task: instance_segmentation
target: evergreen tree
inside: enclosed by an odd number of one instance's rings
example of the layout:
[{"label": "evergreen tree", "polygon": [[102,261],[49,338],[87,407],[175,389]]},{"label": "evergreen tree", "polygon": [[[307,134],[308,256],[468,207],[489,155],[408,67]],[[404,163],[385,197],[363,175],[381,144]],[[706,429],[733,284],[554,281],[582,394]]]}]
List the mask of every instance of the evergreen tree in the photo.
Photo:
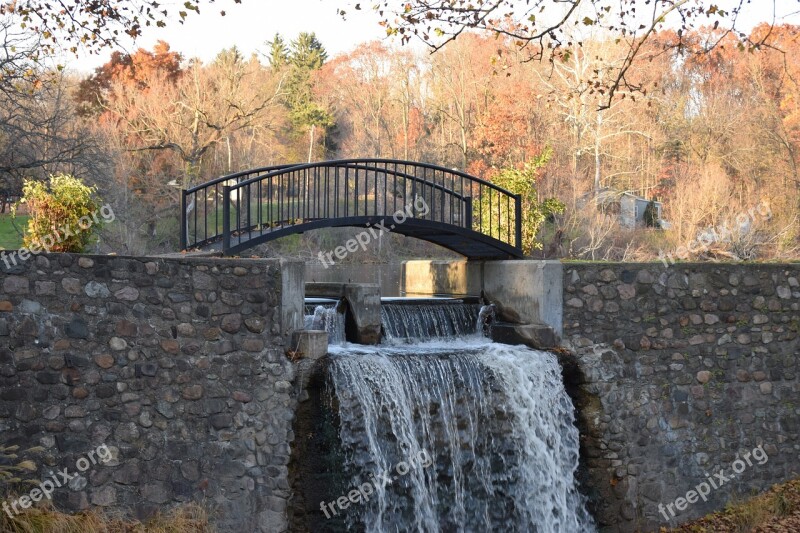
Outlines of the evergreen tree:
[{"label": "evergreen tree", "polygon": [[267,58],[271,67],[276,71],[278,71],[288,64],[289,60],[289,50],[285,42],[279,33],[276,33],[273,40],[267,42],[269,49],[269,54]]},{"label": "evergreen tree", "polygon": [[288,60],[291,70],[287,84],[287,104],[290,111],[290,116],[295,134],[308,133],[309,138],[308,151],[308,161],[312,160],[315,141],[320,138],[324,138],[329,129],[333,127],[335,123],[333,115],[315,100],[313,92],[313,82],[314,72],[322,68],[327,58],[327,52],[313,33],[302,32],[291,44]]},{"label": "evergreen tree", "polygon": [[319,70],[323,65],[327,59],[327,53],[320,41],[316,38],[315,33],[302,32],[291,44],[291,52],[290,61],[295,68],[310,71]]}]

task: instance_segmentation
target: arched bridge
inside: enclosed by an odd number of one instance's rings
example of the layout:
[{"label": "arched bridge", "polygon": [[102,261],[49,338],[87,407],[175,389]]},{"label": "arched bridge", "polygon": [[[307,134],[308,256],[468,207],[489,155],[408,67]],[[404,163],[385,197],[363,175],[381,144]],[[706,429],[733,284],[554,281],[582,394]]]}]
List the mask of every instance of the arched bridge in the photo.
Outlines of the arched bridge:
[{"label": "arched bridge", "polygon": [[481,179],[462,172],[424,163],[379,159],[352,159],[259,168],[222,177],[181,192],[181,246],[183,250],[220,250],[227,255],[238,254],[248,248],[282,237],[320,228],[350,226],[372,228],[371,233],[390,231],[435,243],[472,259],[522,258],[521,237],[521,200],[519,196]]}]

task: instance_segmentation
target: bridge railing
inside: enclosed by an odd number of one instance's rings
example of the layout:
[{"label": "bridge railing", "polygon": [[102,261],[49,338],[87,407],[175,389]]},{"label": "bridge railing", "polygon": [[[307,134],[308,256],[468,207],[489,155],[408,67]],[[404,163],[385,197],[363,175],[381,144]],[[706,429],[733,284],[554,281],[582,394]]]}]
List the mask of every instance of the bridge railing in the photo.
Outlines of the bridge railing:
[{"label": "bridge railing", "polygon": [[292,166],[293,165],[277,165],[254,169],[220,177],[210,181],[183,191],[181,195],[181,221],[180,244],[182,250],[202,247],[208,244],[221,240],[223,228],[222,217],[222,192],[225,185],[234,185],[252,178]]},{"label": "bridge railing", "polygon": [[485,234],[515,248],[521,247],[521,202],[519,197],[488,182],[461,172],[430,164],[382,159],[359,159],[267,168],[218,179],[216,183],[204,184],[205,191],[197,198],[192,197],[200,191],[200,187],[186,191],[184,198],[198,202],[210,197],[213,232],[209,230],[202,213],[185,225],[186,231],[185,242],[196,247],[222,238],[224,251],[235,250],[248,241],[271,232],[326,219],[338,219],[338,225],[363,225],[389,216],[399,220],[413,219],[422,225],[445,225]]}]

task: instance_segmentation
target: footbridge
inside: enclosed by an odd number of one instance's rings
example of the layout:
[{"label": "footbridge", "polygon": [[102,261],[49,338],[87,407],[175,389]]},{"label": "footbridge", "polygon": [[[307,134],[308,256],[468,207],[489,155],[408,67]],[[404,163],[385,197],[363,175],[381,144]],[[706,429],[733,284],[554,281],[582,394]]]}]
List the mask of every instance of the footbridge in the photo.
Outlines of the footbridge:
[{"label": "footbridge", "polygon": [[347,159],[313,163],[264,167],[221,177],[183,191],[181,197],[181,250],[220,251],[226,255],[237,255],[249,248],[286,236],[316,229],[347,226],[371,228],[373,232],[389,231],[435,243],[471,259],[506,259],[523,257],[521,232],[522,210],[520,197],[489,182],[463,172],[425,163],[382,159]]}]

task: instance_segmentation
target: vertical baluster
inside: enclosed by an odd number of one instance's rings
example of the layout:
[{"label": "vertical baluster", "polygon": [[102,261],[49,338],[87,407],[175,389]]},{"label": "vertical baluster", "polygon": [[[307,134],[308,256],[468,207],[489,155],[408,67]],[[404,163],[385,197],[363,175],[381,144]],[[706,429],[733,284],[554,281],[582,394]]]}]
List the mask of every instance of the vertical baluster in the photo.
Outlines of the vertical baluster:
[{"label": "vertical baluster", "polygon": [[515,240],[515,247],[522,251],[522,197],[518,193],[515,197],[515,227],[516,231]]},{"label": "vertical baluster", "polygon": [[478,183],[477,185],[478,189],[479,203],[478,207],[479,227],[479,231],[484,234],[484,218],[483,214],[485,209],[483,195],[483,188],[482,184]]},{"label": "vertical baluster", "polygon": [[181,189],[181,197],[180,204],[181,214],[180,221],[181,225],[180,234],[180,244],[181,250],[187,250],[188,241],[188,226],[187,228],[188,220],[186,215],[187,201],[187,193],[185,189]]},{"label": "vertical baluster", "polygon": [[329,173],[330,167],[326,165],[325,168],[324,186],[323,193],[323,204],[324,206],[322,215],[321,217],[319,211],[317,214],[317,218],[329,218],[329,199],[330,195],[329,186]]},{"label": "vertical baluster", "polygon": [[230,187],[227,185],[223,185],[222,191],[223,199],[223,226],[222,230],[223,234],[223,254],[227,255],[227,253],[230,248],[230,238],[231,234],[230,221],[230,203],[227,201],[230,194]]},{"label": "vertical baluster", "polygon": [[392,208],[392,213],[395,213],[397,210],[397,190],[398,192],[397,182],[398,178],[397,173],[398,169],[395,161],[394,166],[393,183],[392,198],[393,196]]},{"label": "vertical baluster", "polygon": [[386,191],[389,187],[389,163],[388,161],[383,164],[384,171],[383,169],[383,214],[386,215],[387,202],[388,200],[386,197]]},{"label": "vertical baluster", "polygon": [[[204,210],[203,211],[204,233],[203,239],[206,240],[209,238],[208,233],[208,188],[204,188],[203,191],[204,200],[203,203]],[[198,206],[198,195],[199,194],[195,193],[195,205]],[[195,236],[195,242],[197,242],[197,236]]]},{"label": "vertical baluster", "polygon": [[340,194],[339,173],[339,167],[334,167],[334,193],[335,195],[334,199],[333,212],[335,218],[338,218],[339,214],[339,198]]},{"label": "vertical baluster", "polygon": [[247,190],[245,201],[246,201],[246,226],[248,233],[248,239],[250,238],[251,226],[252,228],[251,219],[251,205],[252,199],[251,188],[251,184],[246,184]]},{"label": "vertical baluster", "polygon": [[257,199],[258,210],[257,213],[257,223],[259,231],[259,235],[263,235],[263,212],[262,214],[263,206],[263,199],[262,186],[263,178],[260,178],[257,184],[257,192],[258,190]]},{"label": "vertical baluster", "polygon": [[446,222],[446,218],[445,201],[446,201],[444,192],[445,190],[445,175],[442,171],[441,189],[439,190],[440,202],[440,208],[439,221],[443,223]]},{"label": "vertical baluster", "polygon": [[194,200],[193,217],[194,221],[193,228],[193,233],[196,237],[198,232],[197,231],[198,224],[197,223],[197,214],[198,210],[197,201],[197,195],[198,194],[194,193]]}]

